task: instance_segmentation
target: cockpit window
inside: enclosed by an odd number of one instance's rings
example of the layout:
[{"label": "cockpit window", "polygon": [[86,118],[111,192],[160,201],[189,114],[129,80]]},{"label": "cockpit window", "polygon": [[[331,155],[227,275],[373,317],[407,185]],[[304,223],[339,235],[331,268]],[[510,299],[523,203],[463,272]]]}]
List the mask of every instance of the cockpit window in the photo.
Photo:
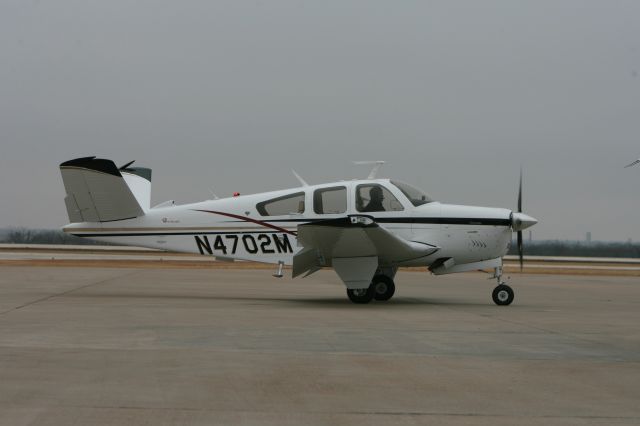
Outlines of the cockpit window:
[{"label": "cockpit window", "polygon": [[276,216],[300,213],[304,213],[305,207],[305,193],[303,192],[291,194],[268,200],[257,204],[256,207],[257,211],[263,216]]},{"label": "cockpit window", "polygon": [[356,208],[358,212],[369,212],[392,211],[400,211],[404,210],[401,203],[397,199],[388,189],[378,184],[363,184],[356,187]]},{"label": "cockpit window", "polygon": [[391,181],[391,184],[395,185],[410,201],[416,207],[433,201],[430,197],[420,190],[410,185],[406,184],[402,182],[395,181]]}]

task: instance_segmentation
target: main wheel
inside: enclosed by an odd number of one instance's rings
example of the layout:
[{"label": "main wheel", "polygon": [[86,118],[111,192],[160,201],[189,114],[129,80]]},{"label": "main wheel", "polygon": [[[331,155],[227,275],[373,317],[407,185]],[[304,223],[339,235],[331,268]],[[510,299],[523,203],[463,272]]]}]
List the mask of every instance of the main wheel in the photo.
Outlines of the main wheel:
[{"label": "main wheel", "polygon": [[350,301],[357,304],[364,304],[368,303],[373,299],[374,295],[374,291],[372,286],[367,288],[357,289],[347,289],[347,294]]},{"label": "main wheel", "polygon": [[394,283],[392,279],[384,275],[376,275],[372,280],[371,286],[374,291],[374,296],[375,300],[380,301],[386,301],[392,298],[395,292],[395,287]]},{"label": "main wheel", "polygon": [[504,284],[500,284],[493,290],[492,295],[493,301],[498,305],[504,306],[509,305],[513,302],[514,298],[514,293],[512,289],[508,285]]}]

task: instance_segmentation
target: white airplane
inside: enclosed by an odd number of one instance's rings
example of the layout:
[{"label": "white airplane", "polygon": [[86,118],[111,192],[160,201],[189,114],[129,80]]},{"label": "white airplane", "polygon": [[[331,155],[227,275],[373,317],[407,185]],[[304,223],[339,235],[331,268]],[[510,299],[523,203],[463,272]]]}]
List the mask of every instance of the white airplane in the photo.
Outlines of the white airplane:
[{"label": "white airplane", "polygon": [[522,177],[521,173],[517,213],[507,209],[445,204],[433,200],[420,190],[399,181],[374,178],[382,162],[378,162],[367,179],[309,185],[296,174],[301,183],[300,187],[256,194],[229,197],[181,205],[170,201],[150,207],[151,169],[131,166],[132,162],[118,168],[111,160],[86,157],[63,162],[60,167],[66,193],[65,201],[70,223],[63,228],[64,232],[105,242],[200,254],[223,260],[235,259],[277,264],[277,277],[282,277],[283,265],[291,265],[293,277],[309,275],[324,267],[333,267],[346,286],[348,298],[355,303],[390,300],[395,291],[394,276],[400,266],[426,266],[435,275],[490,269],[498,283],[491,296],[497,305],[509,305],[514,299],[514,292],[502,279],[502,257],[508,252],[513,232],[517,232],[521,266],[522,262],[522,231],[538,221],[522,212]]}]

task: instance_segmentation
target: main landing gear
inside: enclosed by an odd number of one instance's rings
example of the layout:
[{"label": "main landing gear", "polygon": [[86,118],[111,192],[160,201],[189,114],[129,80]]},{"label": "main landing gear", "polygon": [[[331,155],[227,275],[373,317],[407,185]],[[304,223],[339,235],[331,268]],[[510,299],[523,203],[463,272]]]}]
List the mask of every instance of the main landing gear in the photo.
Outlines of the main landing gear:
[{"label": "main landing gear", "polygon": [[[395,285],[393,279],[396,271],[391,271],[389,275],[383,273],[379,273],[374,276],[368,288],[354,289],[347,289],[347,294],[350,301],[357,304],[366,304],[375,299],[377,301],[386,301],[391,299],[395,292]],[[501,267],[496,267],[493,278],[497,280],[498,284],[494,289],[492,293],[492,298],[495,304],[502,306],[510,305],[514,299],[514,292],[512,288],[502,281],[503,272]]]},{"label": "main landing gear", "polygon": [[502,281],[502,267],[496,267],[493,278],[497,278],[498,286],[492,291],[492,298],[495,304],[502,306],[510,305],[514,299],[514,293],[511,287]]},{"label": "main landing gear", "polygon": [[374,299],[377,301],[386,301],[392,298],[395,292],[395,285],[393,280],[391,277],[380,274],[374,276],[369,287],[360,289],[347,289],[348,298],[354,303],[361,304],[365,304]]}]

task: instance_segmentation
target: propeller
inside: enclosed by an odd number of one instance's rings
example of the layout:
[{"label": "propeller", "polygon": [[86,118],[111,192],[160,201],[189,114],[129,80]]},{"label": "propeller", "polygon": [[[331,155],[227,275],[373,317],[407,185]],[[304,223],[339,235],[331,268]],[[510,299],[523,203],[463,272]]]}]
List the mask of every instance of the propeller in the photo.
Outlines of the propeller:
[{"label": "propeller", "polygon": [[[523,267],[523,238],[522,229],[517,232],[517,245],[519,258],[520,270],[522,273]],[[522,166],[520,169],[519,187],[517,209],[518,213],[522,213]]]},{"label": "propeller", "polygon": [[511,226],[513,231],[517,232],[517,245],[520,268],[521,272],[523,269],[523,236],[522,231],[536,224],[537,220],[531,216],[527,215],[522,212],[522,167],[520,173],[517,207],[517,212],[512,212],[511,217]]}]

